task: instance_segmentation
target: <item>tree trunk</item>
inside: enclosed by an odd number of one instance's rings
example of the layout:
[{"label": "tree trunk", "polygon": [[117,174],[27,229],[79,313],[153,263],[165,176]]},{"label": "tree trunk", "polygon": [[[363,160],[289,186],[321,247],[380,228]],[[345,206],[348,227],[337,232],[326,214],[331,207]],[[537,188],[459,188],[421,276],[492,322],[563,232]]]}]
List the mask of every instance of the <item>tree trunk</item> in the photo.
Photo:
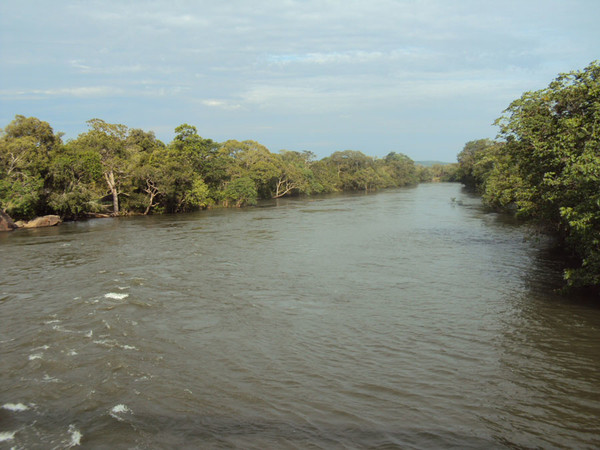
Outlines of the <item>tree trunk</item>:
[{"label": "tree trunk", "polygon": [[153,202],[154,199],[160,192],[153,182],[150,180],[146,180],[146,186],[147,186],[144,190],[149,196],[149,201],[146,209],[144,213],[142,214],[147,215],[148,215],[151,209],[155,205]]},{"label": "tree trunk", "polygon": [[153,201],[154,195],[151,193],[150,192],[149,202],[146,209],[143,214],[144,215],[148,215],[153,205]]},{"label": "tree trunk", "polygon": [[[273,199],[280,198],[286,195],[287,194],[296,187],[296,183],[290,183],[289,180],[285,179],[279,179],[276,184],[276,192],[274,196],[272,196]],[[279,190],[283,187],[283,191]]]},{"label": "tree trunk", "polygon": [[115,184],[114,174],[112,170],[104,173],[105,179],[110,190],[113,198],[113,215],[119,215],[119,210],[118,191]]}]

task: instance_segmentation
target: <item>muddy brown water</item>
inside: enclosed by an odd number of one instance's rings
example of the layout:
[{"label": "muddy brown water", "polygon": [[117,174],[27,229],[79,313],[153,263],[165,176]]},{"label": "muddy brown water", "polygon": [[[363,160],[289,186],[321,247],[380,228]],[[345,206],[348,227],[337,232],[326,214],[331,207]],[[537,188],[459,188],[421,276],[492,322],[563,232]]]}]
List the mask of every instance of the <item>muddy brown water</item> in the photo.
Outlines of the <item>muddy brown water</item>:
[{"label": "muddy brown water", "polygon": [[551,257],[546,240],[529,238],[526,229],[501,216],[484,212],[478,199],[455,184],[430,184],[366,195],[345,195],[266,202],[254,208],[214,210],[191,214],[95,220],[0,234],[0,448],[378,448],[596,448],[600,446],[600,311],[593,300],[560,296],[552,291],[560,282],[560,265]]}]

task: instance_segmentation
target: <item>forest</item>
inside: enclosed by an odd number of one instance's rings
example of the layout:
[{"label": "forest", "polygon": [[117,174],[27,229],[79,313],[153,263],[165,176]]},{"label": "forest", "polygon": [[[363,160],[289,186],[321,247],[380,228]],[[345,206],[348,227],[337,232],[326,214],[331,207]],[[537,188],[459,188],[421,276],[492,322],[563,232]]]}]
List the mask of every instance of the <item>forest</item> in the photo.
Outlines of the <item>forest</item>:
[{"label": "forest", "polygon": [[404,154],[391,152],[384,158],[374,158],[354,150],[338,151],[318,161],[310,151],[281,151],[274,154],[258,142],[229,140],[221,143],[201,137],[193,125],[183,124],[177,127],[173,141],[164,145],[152,132],[94,119],[88,121],[88,131],[64,143],[61,133],[55,133],[50,124],[36,118],[18,115],[4,129],[0,138],[0,207],[14,219],[30,219],[36,216],[56,214],[67,221],[102,214],[116,215],[185,212],[211,207],[253,205],[260,199],[297,195],[309,195],[342,191],[370,191],[384,188],[406,186],[429,180],[437,173],[443,173],[440,167],[428,168],[418,166]]},{"label": "forest", "polygon": [[600,64],[594,61],[584,70],[561,74],[544,89],[525,93],[511,104],[495,122],[499,129],[498,140],[485,139],[468,142],[458,156],[459,166],[457,176],[463,183],[478,190],[487,205],[497,210],[510,212],[534,224],[542,231],[557,237],[559,245],[566,253],[567,268],[563,274],[569,287],[600,287]]}]

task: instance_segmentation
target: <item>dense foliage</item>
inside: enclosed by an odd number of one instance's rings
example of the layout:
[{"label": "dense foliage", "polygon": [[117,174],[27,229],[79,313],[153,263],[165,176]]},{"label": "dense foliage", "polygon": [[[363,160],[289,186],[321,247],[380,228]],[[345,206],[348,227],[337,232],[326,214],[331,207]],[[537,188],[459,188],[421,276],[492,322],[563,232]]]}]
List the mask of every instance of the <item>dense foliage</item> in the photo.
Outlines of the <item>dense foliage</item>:
[{"label": "dense foliage", "polygon": [[199,136],[194,126],[183,124],[176,128],[174,140],[167,145],[158,140],[153,133],[95,119],[88,121],[88,131],[65,143],[49,124],[36,118],[18,115],[3,131],[0,137],[0,208],[16,219],[28,219],[38,215],[54,213],[66,219],[74,219],[96,213],[122,214],[137,213],[183,212],[205,208],[213,205],[236,206],[253,205],[258,199],[275,198],[292,195],[307,195],[346,190],[370,190],[414,184],[431,179],[431,170],[416,166],[406,155],[392,152],[382,159],[370,157],[358,151],[340,151],[318,161],[311,152],[284,151],[273,153],[257,142],[229,140],[221,144]]},{"label": "dense foliage", "polygon": [[486,203],[495,208],[515,211],[518,215],[537,222],[560,238],[563,246],[571,253],[576,263],[564,272],[569,286],[600,286],[600,63],[594,62],[584,70],[559,75],[546,89],[526,93],[519,99],[514,101],[496,123],[500,128],[500,141],[480,140],[467,143],[459,156],[459,177],[466,184],[474,186],[481,192]]}]

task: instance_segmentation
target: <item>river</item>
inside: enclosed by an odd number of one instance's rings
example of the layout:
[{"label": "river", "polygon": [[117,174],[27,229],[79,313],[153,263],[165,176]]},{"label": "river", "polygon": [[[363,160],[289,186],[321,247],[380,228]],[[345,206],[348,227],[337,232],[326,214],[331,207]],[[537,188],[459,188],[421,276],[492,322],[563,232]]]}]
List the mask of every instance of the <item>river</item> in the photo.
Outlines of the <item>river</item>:
[{"label": "river", "polygon": [[424,184],[417,187],[362,194],[270,201],[253,208],[212,210],[189,214],[92,220],[0,234],[0,448],[300,448],[459,448],[598,448],[600,444],[600,309],[594,300],[561,296],[553,292],[560,284],[560,265],[553,259],[547,243],[505,217],[485,212],[478,198],[464,191],[459,184]]}]

